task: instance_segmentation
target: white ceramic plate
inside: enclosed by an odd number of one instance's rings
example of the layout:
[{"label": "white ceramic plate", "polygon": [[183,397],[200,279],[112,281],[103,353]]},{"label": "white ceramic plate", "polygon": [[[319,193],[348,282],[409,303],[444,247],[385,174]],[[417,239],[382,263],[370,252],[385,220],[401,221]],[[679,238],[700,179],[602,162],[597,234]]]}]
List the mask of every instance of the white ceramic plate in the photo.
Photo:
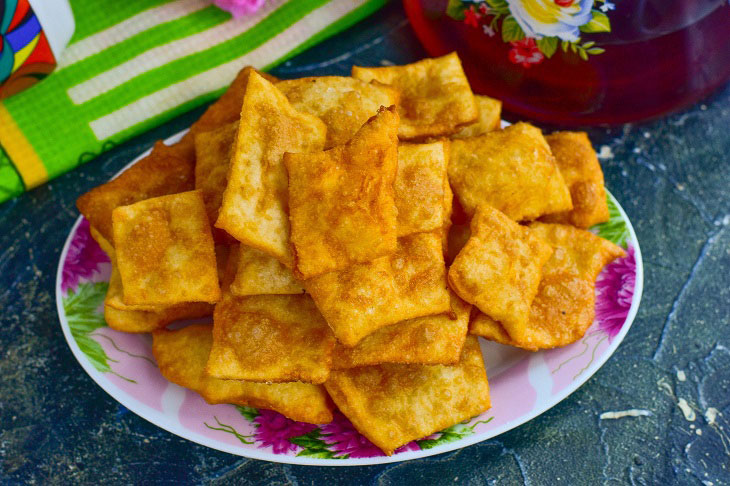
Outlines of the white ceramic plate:
[{"label": "white ceramic plate", "polygon": [[[615,199],[609,194],[611,220],[591,230],[627,248],[628,256],[607,266],[598,278],[596,294],[596,320],[581,340],[566,347],[533,353],[481,340],[490,386],[492,408],[482,415],[421,440],[411,442],[389,457],[385,456],[356,431],[339,412],[332,423],[318,426],[294,422],[274,412],[230,405],[207,405],[199,395],[168,382],[160,375],[151,353],[151,338],[147,335],[125,334],[106,327],[103,316],[103,301],[110,272],[109,261],[89,234],[88,223],[81,216],[71,230],[60,257],[56,286],[57,308],[62,329],[72,351],[85,371],[109,394],[127,408],[151,422],[177,435],[212,448],[247,457],[278,462],[312,465],[362,465],[404,461],[454,450],[497,436],[539,415],[565,398],[589,379],[614,352],[628,331],[638,309],[643,286],[643,267],[638,241],[628,218]],[[180,139],[182,132],[165,141],[171,144]]]}]

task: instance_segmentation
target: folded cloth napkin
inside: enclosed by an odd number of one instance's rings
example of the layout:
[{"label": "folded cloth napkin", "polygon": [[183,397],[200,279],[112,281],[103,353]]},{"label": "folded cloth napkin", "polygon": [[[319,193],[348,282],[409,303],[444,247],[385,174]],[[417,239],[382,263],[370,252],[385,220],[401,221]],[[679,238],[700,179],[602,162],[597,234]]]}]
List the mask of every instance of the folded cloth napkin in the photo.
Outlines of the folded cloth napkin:
[{"label": "folded cloth napkin", "polygon": [[235,19],[206,0],[130,0],[123,2],[104,0],[70,0],[76,23],[76,31],[68,48],[61,54],[56,71],[40,83],[0,103],[0,203],[92,159],[115,145],[219,96],[243,66],[248,65],[267,70],[363,18],[382,6],[386,0],[267,0],[258,11]]}]

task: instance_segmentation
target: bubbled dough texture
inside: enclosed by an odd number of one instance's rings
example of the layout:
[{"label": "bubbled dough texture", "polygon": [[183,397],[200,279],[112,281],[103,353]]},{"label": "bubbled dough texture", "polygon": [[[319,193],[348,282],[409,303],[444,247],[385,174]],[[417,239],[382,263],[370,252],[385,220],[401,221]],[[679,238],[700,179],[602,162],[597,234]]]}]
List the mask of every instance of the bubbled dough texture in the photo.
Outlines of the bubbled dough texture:
[{"label": "bubbled dough texture", "polygon": [[541,269],[552,253],[551,247],[529,229],[517,224],[495,209],[485,205],[478,210],[471,223],[471,237],[453,262],[448,275],[452,289],[465,300],[474,304],[484,313],[502,323],[511,334],[522,337],[526,327],[532,301],[537,293],[538,287],[542,274]]},{"label": "bubbled dough texture", "polygon": [[227,403],[274,410],[294,420],[317,424],[330,422],[332,418],[332,407],[322,386],[296,382],[275,384],[268,384],[231,380],[224,380],[211,377],[204,372],[212,344],[212,326],[197,324],[173,331],[161,330],[153,334],[153,353],[163,376],[174,383],[197,392],[210,404]]},{"label": "bubbled dough texture", "polygon": [[402,120],[398,132],[400,139],[419,139],[431,136],[449,135],[457,131],[459,126],[475,121],[478,115],[478,109],[473,94],[458,57],[454,52],[442,57],[422,60],[415,63],[402,66],[372,68],[353,66],[352,76],[367,82],[374,80],[392,86],[401,92],[398,110]]},{"label": "bubbled dough texture", "polygon": [[448,168],[449,179],[457,198],[468,215],[473,215],[479,205],[486,203],[502,212],[515,221],[532,220],[546,214],[572,209],[570,194],[540,129],[526,123],[517,123],[509,127],[477,137],[453,140],[451,144],[451,155]]},{"label": "bubbled dough texture", "polygon": [[220,294],[213,240],[200,191],[190,191],[141,201],[129,206],[117,207],[113,213],[113,220],[116,261],[122,280],[124,291],[124,303],[128,305],[173,304],[188,302],[215,302],[220,298]]},{"label": "bubbled dough texture", "polygon": [[325,386],[337,406],[363,435],[389,455],[396,449],[412,440],[420,439],[451,425],[468,419],[490,408],[488,384],[480,347],[476,337],[471,336],[466,339],[459,364],[454,366],[387,364],[334,371]]},{"label": "bubbled dough texture", "polygon": [[279,90],[256,73],[252,73],[249,77],[241,111],[241,119],[228,174],[228,183],[223,195],[223,202],[215,226],[224,230],[242,243],[268,253],[287,265],[292,266],[292,255],[289,247],[288,188],[287,174],[282,159],[284,152],[308,152],[321,150],[324,144],[326,128],[318,118],[296,111]]}]

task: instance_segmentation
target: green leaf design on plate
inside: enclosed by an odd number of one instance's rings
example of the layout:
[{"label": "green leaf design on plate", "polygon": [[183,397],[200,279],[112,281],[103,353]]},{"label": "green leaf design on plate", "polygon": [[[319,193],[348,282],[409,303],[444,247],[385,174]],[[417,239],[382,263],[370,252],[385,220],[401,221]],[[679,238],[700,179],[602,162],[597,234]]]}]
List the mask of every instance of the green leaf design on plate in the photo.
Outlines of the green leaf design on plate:
[{"label": "green leaf design on plate", "polygon": [[254,436],[240,434],[233,426],[220,422],[216,415],[214,418],[216,420],[218,427],[211,426],[206,422],[203,423],[208,429],[224,432],[232,435],[236,437],[241,443],[250,445],[255,443],[253,441],[247,440],[252,438]]},{"label": "green leaf design on plate", "polygon": [[581,32],[590,33],[611,32],[610,20],[606,14],[598,10],[592,10],[592,19],[587,23],[579,27]]},{"label": "green leaf design on plate", "polygon": [[558,37],[544,37],[537,40],[537,45],[540,51],[548,58],[552,57],[552,56],[556,51],[558,47]]},{"label": "green leaf design on plate", "polygon": [[416,442],[422,450],[426,450],[445,444],[460,440],[474,434],[474,430],[477,425],[490,422],[495,417],[490,417],[486,420],[477,422],[470,426],[463,423],[454,425],[440,432],[440,436],[435,439],[429,439],[417,440]]},{"label": "green leaf design on plate", "polygon": [[290,442],[303,448],[296,456],[326,459],[344,459],[350,456],[348,454],[340,455],[330,450],[331,444],[326,443],[322,438],[321,429],[317,428],[303,435],[288,439]]},{"label": "green leaf design on plate", "polygon": [[464,10],[465,12],[466,7],[461,0],[449,0],[446,10],[446,14],[453,19],[461,21],[465,18]]},{"label": "green leaf design on plate", "polygon": [[248,420],[252,424],[259,415],[258,410],[252,407],[244,406],[236,406],[236,408],[242,416]]},{"label": "green leaf design on plate", "polygon": [[111,372],[108,362],[109,358],[98,342],[87,335],[93,331],[106,325],[103,315],[98,310],[103,303],[108,287],[108,282],[83,282],[75,289],[69,289],[67,296],[62,299],[70,331],[80,349],[98,371],[103,372]]},{"label": "green leaf design on plate", "polygon": [[504,42],[510,42],[519,41],[525,38],[525,34],[513,16],[509,15],[503,20],[502,25],[502,38]]},{"label": "green leaf design on plate", "polygon": [[591,228],[599,236],[625,248],[629,235],[628,227],[627,226],[619,211],[617,206],[611,197],[607,195],[607,203],[609,211],[609,221],[596,225]]}]

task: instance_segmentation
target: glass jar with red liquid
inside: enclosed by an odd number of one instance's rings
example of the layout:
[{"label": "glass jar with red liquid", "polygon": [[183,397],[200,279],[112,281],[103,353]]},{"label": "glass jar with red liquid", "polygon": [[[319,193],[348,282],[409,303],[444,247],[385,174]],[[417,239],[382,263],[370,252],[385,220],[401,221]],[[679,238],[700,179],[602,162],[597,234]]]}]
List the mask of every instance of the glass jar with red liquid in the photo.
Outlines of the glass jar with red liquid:
[{"label": "glass jar with red liquid", "polygon": [[701,99],[730,79],[730,0],[404,0],[405,8],[415,32],[429,53],[434,57],[457,50],[475,92],[501,99],[507,110],[540,121],[565,124],[612,124],[651,118],[684,107]]}]

